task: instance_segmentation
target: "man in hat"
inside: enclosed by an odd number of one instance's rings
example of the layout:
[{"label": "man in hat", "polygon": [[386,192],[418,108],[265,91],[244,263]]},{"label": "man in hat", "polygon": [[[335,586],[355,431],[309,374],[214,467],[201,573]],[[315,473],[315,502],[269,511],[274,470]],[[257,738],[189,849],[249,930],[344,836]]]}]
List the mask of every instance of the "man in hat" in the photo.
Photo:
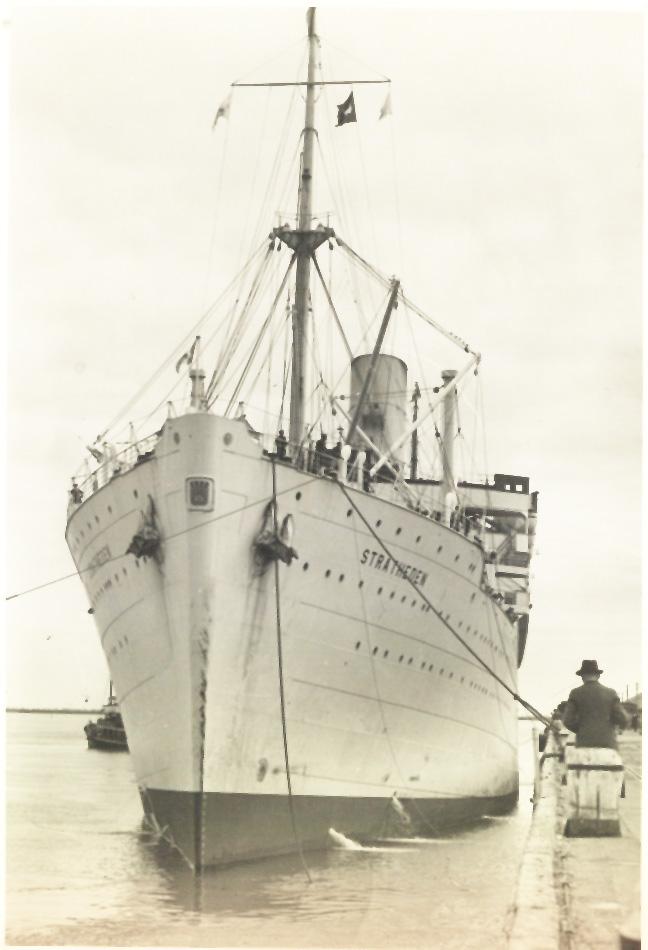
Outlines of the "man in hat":
[{"label": "man in hat", "polygon": [[565,727],[576,734],[576,747],[590,747],[617,748],[615,726],[626,726],[626,718],[620,704],[620,699],[614,690],[600,684],[599,679],[603,671],[598,668],[597,660],[583,660],[580,669],[575,673],[583,679],[583,685],[571,691],[562,717]]}]

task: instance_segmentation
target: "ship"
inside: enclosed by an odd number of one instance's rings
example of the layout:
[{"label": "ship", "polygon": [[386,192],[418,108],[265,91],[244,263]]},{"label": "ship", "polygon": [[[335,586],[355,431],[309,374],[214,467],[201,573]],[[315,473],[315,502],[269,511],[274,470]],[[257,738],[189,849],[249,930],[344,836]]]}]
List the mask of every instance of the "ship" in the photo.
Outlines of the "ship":
[{"label": "ship", "polygon": [[119,706],[114,695],[111,680],[110,684],[108,702],[103,706],[101,716],[95,721],[90,721],[85,725],[84,730],[89,749],[108,751],[128,751],[127,738]]},{"label": "ship", "polygon": [[[315,9],[307,11],[308,74],[297,84],[306,102],[299,142],[298,194],[295,218],[273,226],[235,290],[216,366],[207,382],[205,337],[187,327],[172,360],[186,390],[180,404],[169,402],[160,426],[143,436],[130,427],[121,444],[104,431],[89,449],[69,493],[66,540],[84,588],[120,702],[145,822],[162,833],[194,870],[329,846],[332,830],[353,839],[370,840],[390,828],[421,835],[514,808],[518,799],[517,674],[523,659],[529,623],[529,567],[536,527],[538,494],[526,476],[503,474],[461,478],[457,455],[461,392],[477,376],[481,354],[410,301],[399,280],[376,271],[313,207],[316,99],[326,83],[319,74]],[[356,266],[381,294],[370,340],[335,302],[319,260],[326,249]],[[410,381],[407,364],[391,344],[396,310],[416,316],[458,360],[434,379]],[[276,357],[282,402],[269,426],[242,397],[242,382],[257,374],[273,325],[286,329],[286,352]],[[313,379],[311,356],[325,319],[336,331],[339,380]],[[264,319],[252,335],[246,322],[281,251],[286,264]],[[338,106],[338,127],[355,121],[353,95]],[[423,471],[421,453],[424,443],[434,451],[439,467]]]}]

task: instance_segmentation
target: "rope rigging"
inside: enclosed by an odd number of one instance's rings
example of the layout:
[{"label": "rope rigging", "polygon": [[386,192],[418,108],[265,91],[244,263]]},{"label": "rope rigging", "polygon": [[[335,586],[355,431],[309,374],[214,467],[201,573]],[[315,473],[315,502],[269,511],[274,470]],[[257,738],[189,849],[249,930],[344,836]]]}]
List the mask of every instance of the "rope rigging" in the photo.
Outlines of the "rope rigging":
[{"label": "rope rigging", "polygon": [[165,370],[177,360],[178,349],[187,345],[209,317],[250,267],[263,250],[265,245],[265,239],[245,263],[217,298],[183,337],[181,341],[158,367],[152,375],[123,406],[99,435],[98,440],[102,440],[107,435]]},{"label": "rope rigging", "polygon": [[259,269],[253,279],[246,298],[233,331],[227,333],[205,395],[208,406],[226,371],[229,366],[244,333],[250,310],[259,293],[264,278],[267,272],[272,253],[271,247],[267,247],[265,255]]},{"label": "rope rigging", "polygon": [[[225,415],[228,416],[234,404],[237,400],[242,386],[252,363],[257,353],[267,329],[270,324],[275,312],[279,300],[282,295],[287,281],[293,266],[297,258],[296,252],[292,256],[281,283],[272,303],[269,313],[261,328],[253,346],[239,380],[232,393],[229,400]],[[207,405],[212,405],[208,400]]]},{"label": "rope rigging", "polygon": [[[293,797],[288,745],[284,680],[282,638],[281,613],[280,581],[279,558],[274,557],[275,601],[277,646],[278,679],[284,756],[290,816],[293,834],[303,868],[309,883],[313,883],[305,861],[297,826]],[[276,466],[273,458],[272,463],[272,516],[274,532],[278,533],[279,527],[278,522],[277,501]]]}]

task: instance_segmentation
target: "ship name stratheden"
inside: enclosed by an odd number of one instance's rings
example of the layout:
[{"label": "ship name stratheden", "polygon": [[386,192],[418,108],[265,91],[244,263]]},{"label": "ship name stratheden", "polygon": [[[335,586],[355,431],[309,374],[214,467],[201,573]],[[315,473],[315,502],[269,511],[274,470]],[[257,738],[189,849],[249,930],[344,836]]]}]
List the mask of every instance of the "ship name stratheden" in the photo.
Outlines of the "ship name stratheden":
[{"label": "ship name stratheden", "polygon": [[419,586],[424,586],[429,574],[414,566],[394,559],[382,553],[369,549],[365,549],[362,553],[360,560],[362,565],[366,564],[373,568],[396,576],[410,579]]}]

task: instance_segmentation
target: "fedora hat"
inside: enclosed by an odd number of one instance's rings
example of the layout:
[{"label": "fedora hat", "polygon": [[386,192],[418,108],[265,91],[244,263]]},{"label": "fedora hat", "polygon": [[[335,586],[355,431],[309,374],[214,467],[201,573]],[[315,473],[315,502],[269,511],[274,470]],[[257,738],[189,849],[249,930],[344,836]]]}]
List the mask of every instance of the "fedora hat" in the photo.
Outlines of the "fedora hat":
[{"label": "fedora hat", "polygon": [[581,668],[577,671],[576,670],[576,675],[591,674],[600,674],[604,671],[598,668],[597,660],[592,660],[584,659],[581,664]]}]

